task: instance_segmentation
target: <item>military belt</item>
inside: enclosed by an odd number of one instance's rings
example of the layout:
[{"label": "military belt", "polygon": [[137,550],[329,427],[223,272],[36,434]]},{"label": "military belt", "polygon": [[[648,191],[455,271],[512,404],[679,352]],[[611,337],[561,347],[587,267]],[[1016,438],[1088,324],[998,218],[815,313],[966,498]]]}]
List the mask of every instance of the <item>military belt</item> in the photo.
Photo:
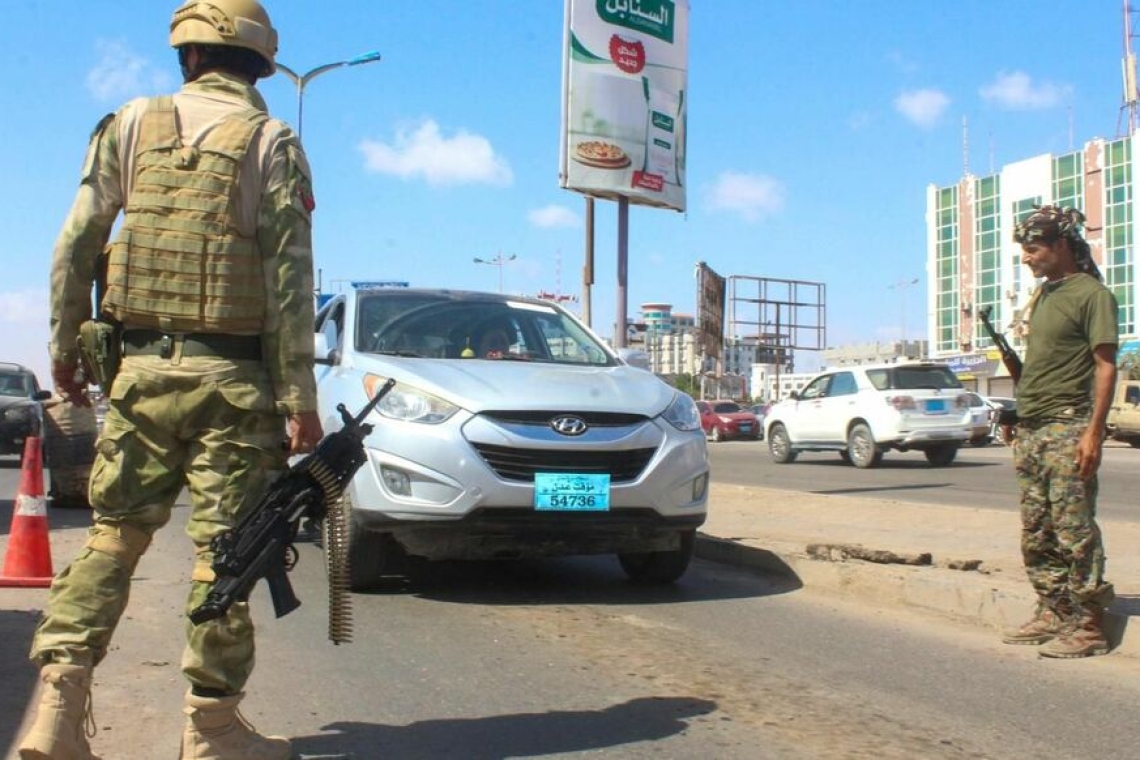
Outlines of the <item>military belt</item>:
[{"label": "military belt", "polygon": [[123,348],[125,356],[139,356],[148,355],[169,358],[173,355],[175,344],[181,341],[181,355],[189,357],[214,357],[232,360],[261,360],[261,337],[256,335],[238,335],[218,333],[165,333],[156,330],[138,329],[126,329],[123,334]]}]

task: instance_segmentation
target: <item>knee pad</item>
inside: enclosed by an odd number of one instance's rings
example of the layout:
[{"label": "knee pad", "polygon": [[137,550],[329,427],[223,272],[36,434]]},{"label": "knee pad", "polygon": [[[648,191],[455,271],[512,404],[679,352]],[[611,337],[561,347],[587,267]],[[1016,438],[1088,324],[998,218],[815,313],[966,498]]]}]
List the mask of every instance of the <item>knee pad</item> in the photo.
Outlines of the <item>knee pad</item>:
[{"label": "knee pad", "polygon": [[107,555],[133,573],[138,562],[150,544],[152,537],[150,533],[125,523],[112,524],[98,523],[92,529],[85,546],[94,551]]}]

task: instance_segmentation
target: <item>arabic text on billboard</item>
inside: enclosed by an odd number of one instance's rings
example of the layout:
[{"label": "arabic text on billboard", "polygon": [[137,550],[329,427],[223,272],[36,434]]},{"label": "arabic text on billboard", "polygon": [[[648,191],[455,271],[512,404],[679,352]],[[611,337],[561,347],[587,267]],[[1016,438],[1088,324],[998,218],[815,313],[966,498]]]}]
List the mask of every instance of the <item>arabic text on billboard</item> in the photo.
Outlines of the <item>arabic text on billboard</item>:
[{"label": "arabic text on billboard", "polygon": [[631,203],[669,208],[681,211],[685,210],[685,146],[688,28],[688,0],[567,0],[566,71],[562,126],[561,186],[601,198],[627,197]]}]

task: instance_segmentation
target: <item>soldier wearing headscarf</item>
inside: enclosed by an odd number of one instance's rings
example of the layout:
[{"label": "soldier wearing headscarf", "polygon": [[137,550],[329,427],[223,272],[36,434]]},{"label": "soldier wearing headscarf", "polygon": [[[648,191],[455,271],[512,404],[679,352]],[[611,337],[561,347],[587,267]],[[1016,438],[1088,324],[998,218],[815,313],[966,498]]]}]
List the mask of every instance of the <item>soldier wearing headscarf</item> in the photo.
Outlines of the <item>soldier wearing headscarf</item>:
[{"label": "soldier wearing headscarf", "polygon": [[1016,473],[1021,495],[1021,548],[1028,577],[1038,597],[1037,611],[1026,624],[1003,632],[1003,641],[1012,644],[1044,644],[1038,652],[1045,657],[1071,658],[1105,654],[1110,650],[1103,628],[1105,608],[1113,598],[1113,586],[1104,580],[1105,560],[1101,533],[1095,518],[1099,468],[1106,431],[1106,420],[1115,384],[1118,337],[1118,305],[1111,291],[1105,286],[1082,233],[1084,215],[1075,209],[1041,206],[1018,224],[1012,237],[1022,248],[1022,261],[1041,281],[1028,316],[1027,347],[1023,370],[1016,392],[1020,420],[1013,444]]},{"label": "soldier wearing headscarf", "polygon": [[[53,581],[45,617],[35,633],[30,657],[41,668],[41,697],[35,719],[19,746],[20,758],[94,758],[84,731],[91,707],[92,672],[106,657],[115,628],[126,609],[132,573],[185,486],[192,506],[186,528],[197,552],[186,609],[202,604],[213,580],[211,541],[253,509],[271,476],[285,467],[287,454],[310,451],[323,434],[317,412],[311,335],[314,320],[311,215],[314,207],[308,165],[296,133],[269,115],[255,82],[274,73],[278,34],[257,0],[187,0],[174,13],[169,31],[186,84],[174,95],[134,100],[101,121],[92,134],[78,192],[57,241],[53,259],[51,296],[52,376],[60,393],[81,404],[87,379],[78,371],[77,339],[91,324],[93,282],[100,281],[99,324],[122,325],[104,347],[122,351],[121,365],[105,389],[110,400],[88,489],[95,521],[82,552]],[[240,602],[221,618],[196,627],[187,621],[182,671],[188,681],[181,758],[284,760],[293,756],[289,740],[258,734],[237,710],[254,663],[254,630],[247,602]],[[98,260],[107,249],[105,283]],[[288,452],[280,445],[288,429],[292,435]],[[107,247],[120,212],[123,224]],[[154,756],[172,754],[155,746]]]}]

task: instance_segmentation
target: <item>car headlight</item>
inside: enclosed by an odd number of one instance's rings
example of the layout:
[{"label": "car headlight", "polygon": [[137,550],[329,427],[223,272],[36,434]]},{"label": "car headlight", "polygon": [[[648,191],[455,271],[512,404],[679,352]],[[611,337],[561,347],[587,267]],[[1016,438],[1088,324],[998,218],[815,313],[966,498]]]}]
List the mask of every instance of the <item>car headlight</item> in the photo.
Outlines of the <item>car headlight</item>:
[{"label": "car headlight", "polygon": [[19,406],[10,408],[0,414],[0,418],[4,418],[14,422],[19,421],[26,421],[31,420],[34,416],[34,411],[33,407]]},{"label": "car headlight", "polygon": [[[438,424],[444,422],[456,413],[459,407],[434,395],[405,384],[397,383],[381,400],[375,408],[378,413],[391,419],[429,424]],[[365,390],[369,398],[386,382],[387,378],[367,374],[364,379]]]},{"label": "car headlight", "polygon": [[673,400],[661,416],[661,417],[680,431],[695,431],[701,429],[700,416],[694,401],[687,393],[677,392]]}]

